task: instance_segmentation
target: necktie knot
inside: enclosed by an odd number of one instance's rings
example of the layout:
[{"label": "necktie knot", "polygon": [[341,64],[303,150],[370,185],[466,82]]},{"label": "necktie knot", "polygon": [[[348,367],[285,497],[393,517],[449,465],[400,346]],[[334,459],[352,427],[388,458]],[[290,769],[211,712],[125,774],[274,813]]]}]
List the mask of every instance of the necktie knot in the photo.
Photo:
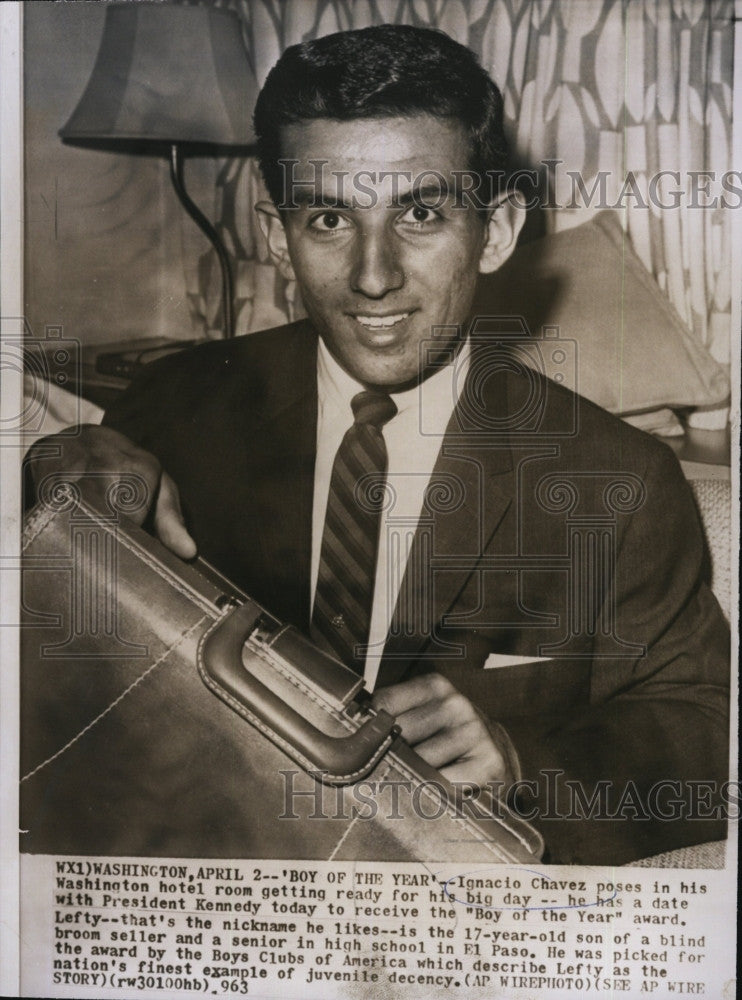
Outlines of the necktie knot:
[{"label": "necktie knot", "polygon": [[389,395],[369,390],[364,390],[352,398],[351,404],[356,424],[369,424],[380,429],[397,414],[397,407]]}]

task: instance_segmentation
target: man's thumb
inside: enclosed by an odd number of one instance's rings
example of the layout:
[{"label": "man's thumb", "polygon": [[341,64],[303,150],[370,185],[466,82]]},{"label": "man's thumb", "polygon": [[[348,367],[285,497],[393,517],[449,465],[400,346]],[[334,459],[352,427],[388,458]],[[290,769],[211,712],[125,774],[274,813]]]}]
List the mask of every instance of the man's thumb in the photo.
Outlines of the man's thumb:
[{"label": "man's thumb", "polygon": [[186,529],[180,504],[179,493],[176,485],[172,479],[167,473],[163,472],[161,477],[154,517],[154,524],[157,536],[170,550],[180,557],[187,560],[194,558],[197,552],[196,544]]}]

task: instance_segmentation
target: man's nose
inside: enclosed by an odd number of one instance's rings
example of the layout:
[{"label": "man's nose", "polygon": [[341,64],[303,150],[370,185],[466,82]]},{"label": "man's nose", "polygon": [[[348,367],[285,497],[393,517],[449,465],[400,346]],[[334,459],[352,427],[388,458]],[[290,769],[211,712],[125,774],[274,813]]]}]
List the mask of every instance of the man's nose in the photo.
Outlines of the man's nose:
[{"label": "man's nose", "polygon": [[371,298],[380,298],[389,292],[401,288],[404,282],[404,274],[392,236],[384,232],[362,234],[357,243],[351,283],[352,290]]}]

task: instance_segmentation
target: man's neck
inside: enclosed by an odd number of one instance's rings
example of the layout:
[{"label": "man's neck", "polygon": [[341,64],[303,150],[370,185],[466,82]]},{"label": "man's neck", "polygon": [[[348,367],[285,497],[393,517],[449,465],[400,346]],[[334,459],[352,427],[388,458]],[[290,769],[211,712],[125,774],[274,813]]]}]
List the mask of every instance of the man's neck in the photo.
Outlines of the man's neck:
[{"label": "man's neck", "polygon": [[380,384],[361,382],[348,372],[320,335],[318,339],[318,365],[320,371],[324,370],[338,386],[354,387],[354,393],[366,390],[394,396],[412,391],[436,376],[442,371],[455,366],[460,368],[470,353],[470,342],[467,336],[446,343],[437,355],[433,357],[417,376],[402,383]]}]

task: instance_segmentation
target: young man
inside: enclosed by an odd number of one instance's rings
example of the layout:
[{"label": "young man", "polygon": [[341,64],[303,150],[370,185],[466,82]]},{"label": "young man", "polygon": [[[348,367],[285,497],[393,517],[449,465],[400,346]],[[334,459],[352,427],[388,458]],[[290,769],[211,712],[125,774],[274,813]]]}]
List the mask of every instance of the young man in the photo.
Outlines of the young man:
[{"label": "young man", "polygon": [[[288,49],[269,76],[255,109],[261,165],[271,199],[256,206],[271,256],[284,278],[297,281],[308,320],[232,342],[212,343],[153,365],[106,414],[105,427],[84,429],[65,459],[68,470],[142,474],[151,488],[153,527],[168,546],[187,559],[198,551],[279,617],[297,625],[365,675],[377,705],[393,714],[420,755],[454,782],[520,784],[520,805],[542,826],[552,861],[619,862],[722,835],[724,824],[665,818],[680,781],[723,781],[727,764],[728,666],[723,618],[700,576],[704,547],[689,491],[670,450],[514,362],[492,322],[470,316],[478,274],[497,270],[514,249],[524,213],[496,181],[506,165],[500,94],[469,51],[438,32],[408,27],[385,26],[337,34]],[[604,792],[615,818],[577,821]]]}]

